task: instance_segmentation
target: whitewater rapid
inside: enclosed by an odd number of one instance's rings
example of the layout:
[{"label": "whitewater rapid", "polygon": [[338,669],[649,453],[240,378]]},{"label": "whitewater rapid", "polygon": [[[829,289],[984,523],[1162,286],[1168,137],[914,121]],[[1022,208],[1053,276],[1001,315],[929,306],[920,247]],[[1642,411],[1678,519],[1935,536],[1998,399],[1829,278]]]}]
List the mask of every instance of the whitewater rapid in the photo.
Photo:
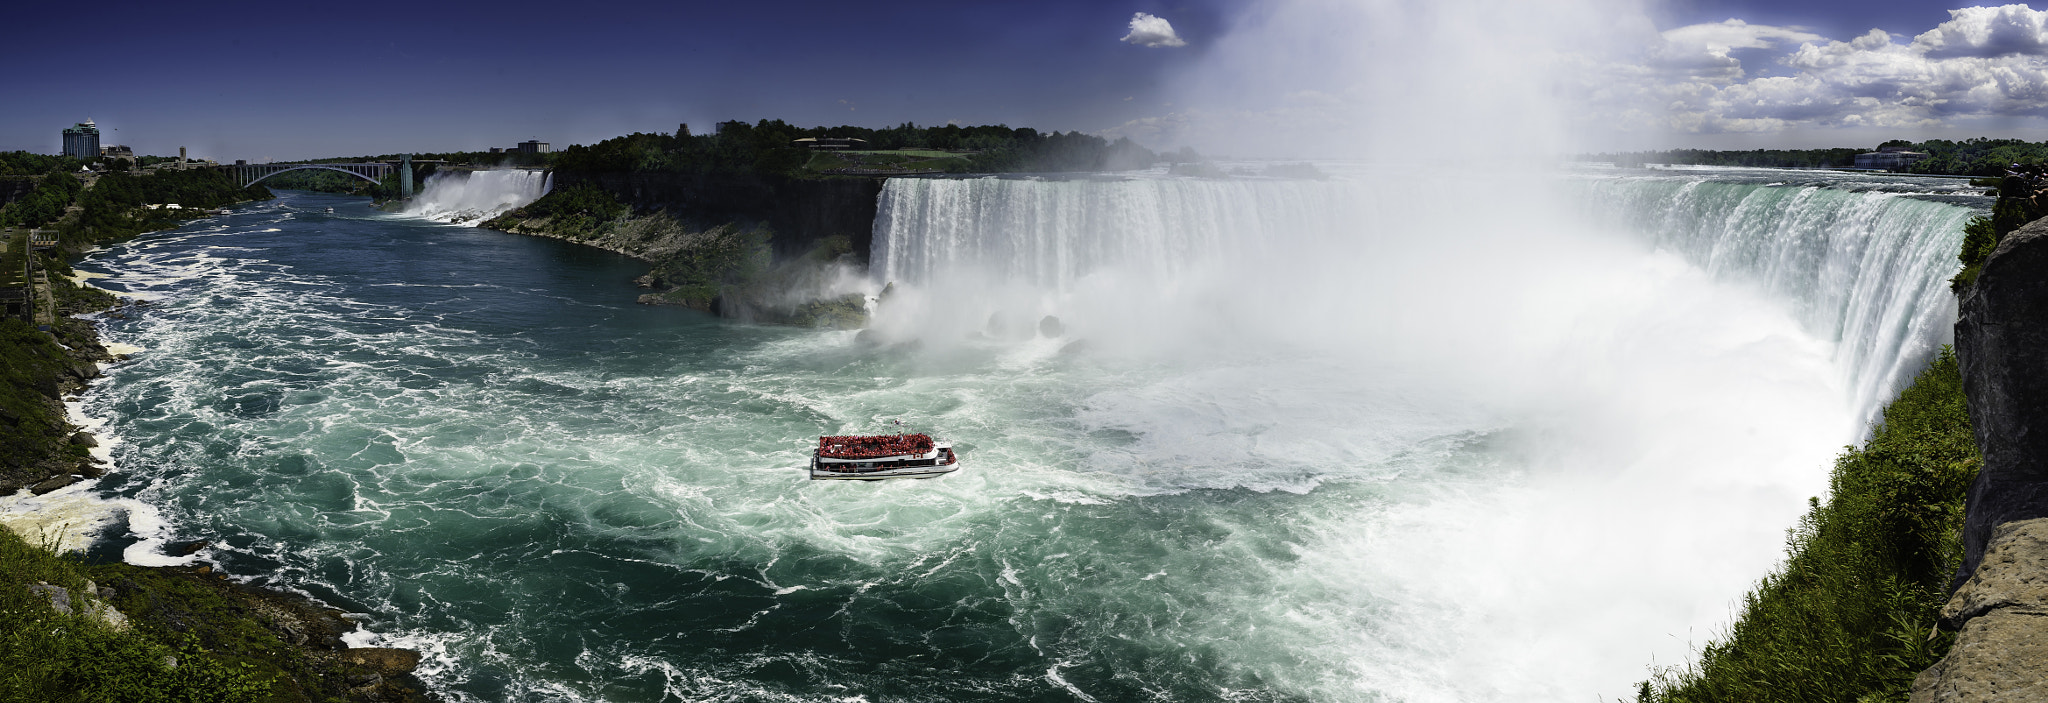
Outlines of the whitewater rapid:
[{"label": "whitewater rapid", "polygon": [[[149,539],[209,539],[201,558],[362,613],[361,643],[421,648],[424,678],[450,700],[1081,699],[1509,701],[1626,696],[1650,663],[1676,664],[1724,623],[1741,593],[1779,557],[1783,535],[1900,368],[1941,340],[1941,280],[1976,199],[1826,176],[1779,186],[1743,173],[1596,173],[1489,199],[1490,215],[1438,179],[1329,166],[1330,179],[891,180],[884,189],[873,271],[896,286],[875,315],[879,349],[842,332],[739,325],[633,302],[638,263],[574,245],[374,212],[354,199],[291,193],[233,216],[123,243],[80,263],[105,286],[158,299],[150,314],[106,322],[107,340],[144,349],[80,401],[118,439],[105,496],[155,506],[165,527]],[[803,480],[804,452],[817,435],[873,430],[899,419],[956,441],[967,468],[941,480],[850,486]],[[1795,217],[1839,198],[1863,225],[1766,226],[1773,201]],[[1715,238],[1784,243],[1773,256],[1712,256]],[[1048,339],[1030,331],[1044,314],[1060,317],[1068,334]]]}]

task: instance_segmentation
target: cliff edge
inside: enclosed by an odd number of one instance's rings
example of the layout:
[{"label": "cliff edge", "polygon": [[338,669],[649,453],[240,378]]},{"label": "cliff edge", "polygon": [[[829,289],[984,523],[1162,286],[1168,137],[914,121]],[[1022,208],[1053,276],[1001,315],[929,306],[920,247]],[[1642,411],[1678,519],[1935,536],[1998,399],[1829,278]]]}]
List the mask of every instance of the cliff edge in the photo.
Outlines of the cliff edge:
[{"label": "cliff edge", "polygon": [[1961,299],[1955,341],[1973,428],[1985,461],[1968,493],[1968,510],[1962,537],[1965,555],[1952,584],[1958,588],[1977,570],[1996,527],[2010,522],[2048,517],[2048,364],[2041,363],[2041,354],[2048,349],[2048,218],[2019,228],[2003,237]]},{"label": "cliff edge", "polygon": [[2038,220],[2005,234],[1983,264],[1973,281],[1963,288],[1955,337],[1969,412],[1984,462],[1969,490],[1962,536],[1964,558],[1952,582],[1954,593],[1940,615],[1942,628],[1960,631],[1949,654],[1915,680],[1910,698],[1915,703],[1982,701],[2048,701],[2048,680],[2042,673],[2048,654],[2048,567],[2048,457],[2048,367],[2040,356],[2048,347],[2048,219]]}]

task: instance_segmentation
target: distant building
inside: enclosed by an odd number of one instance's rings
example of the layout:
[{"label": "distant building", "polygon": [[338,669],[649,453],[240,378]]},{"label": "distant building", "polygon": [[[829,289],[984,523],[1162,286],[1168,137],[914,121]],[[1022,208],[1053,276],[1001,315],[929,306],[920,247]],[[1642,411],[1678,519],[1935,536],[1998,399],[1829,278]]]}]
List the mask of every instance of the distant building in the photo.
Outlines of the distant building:
[{"label": "distant building", "polygon": [[98,158],[101,154],[99,141],[100,133],[93,121],[90,119],[63,130],[63,155],[86,160]]},{"label": "distant building", "polygon": [[792,141],[793,146],[808,148],[814,150],[835,150],[864,149],[868,146],[865,140],[854,138],[802,138]]},{"label": "distant building", "polygon": [[133,159],[134,155],[133,151],[130,147],[121,145],[110,146],[102,147],[99,152],[100,156],[107,158],[120,158]]},{"label": "distant building", "polygon": [[1857,168],[1893,170],[1902,169],[1931,156],[1927,153],[1910,151],[1900,146],[1885,146],[1874,152],[1863,153],[1855,155],[1855,164]]},{"label": "distant building", "polygon": [[489,153],[494,154],[502,154],[506,152],[506,149],[501,147],[489,147]]},{"label": "distant building", "polygon": [[518,144],[516,148],[519,153],[528,154],[543,154],[551,152],[551,144],[534,140],[529,140]]}]

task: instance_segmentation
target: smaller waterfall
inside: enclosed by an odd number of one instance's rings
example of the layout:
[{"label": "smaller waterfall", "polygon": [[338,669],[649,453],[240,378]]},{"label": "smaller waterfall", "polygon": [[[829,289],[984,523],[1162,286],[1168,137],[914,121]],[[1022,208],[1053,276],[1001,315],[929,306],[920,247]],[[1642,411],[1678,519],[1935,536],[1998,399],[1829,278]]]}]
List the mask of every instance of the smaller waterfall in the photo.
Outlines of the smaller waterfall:
[{"label": "smaller waterfall", "polygon": [[467,172],[443,172],[434,174],[427,179],[421,192],[402,212],[406,215],[455,224],[475,225],[510,210],[529,204],[547,193],[551,187],[551,177],[543,171],[519,169]]}]

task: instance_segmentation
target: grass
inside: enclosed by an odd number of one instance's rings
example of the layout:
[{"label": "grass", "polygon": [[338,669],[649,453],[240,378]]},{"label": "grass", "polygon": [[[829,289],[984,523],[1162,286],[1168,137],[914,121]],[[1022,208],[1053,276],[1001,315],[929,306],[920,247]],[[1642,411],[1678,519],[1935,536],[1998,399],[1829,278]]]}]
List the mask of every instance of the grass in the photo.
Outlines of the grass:
[{"label": "grass", "polygon": [[75,602],[86,591],[87,569],[77,562],[28,542],[11,530],[0,528],[0,700],[66,702],[133,701],[138,703],[219,701],[223,703],[270,700],[272,679],[258,673],[255,666],[222,657],[200,644],[196,637],[140,627],[119,631],[85,615],[58,613],[46,597],[29,591],[28,586],[41,581],[69,589]]},{"label": "grass", "polygon": [[1950,578],[1960,561],[1965,492],[1982,462],[1969,422],[1957,361],[1951,349],[1946,349],[1884,411],[1883,423],[1861,448],[1850,448],[1833,467],[1828,501],[1813,500],[1810,510],[1790,532],[1787,561],[1746,596],[1739,619],[1725,634],[1702,650],[1697,664],[1660,671],[1639,686],[1639,703],[1743,702],[1866,703],[1905,701],[1914,677],[1946,654],[1954,635],[1933,630]]}]

